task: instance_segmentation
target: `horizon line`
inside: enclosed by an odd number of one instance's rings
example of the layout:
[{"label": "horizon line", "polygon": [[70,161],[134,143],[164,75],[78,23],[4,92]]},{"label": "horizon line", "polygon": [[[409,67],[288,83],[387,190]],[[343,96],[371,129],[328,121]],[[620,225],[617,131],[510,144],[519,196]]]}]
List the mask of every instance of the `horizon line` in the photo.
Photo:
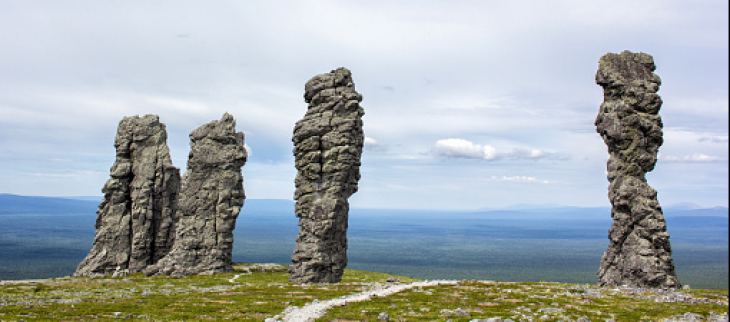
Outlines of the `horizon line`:
[{"label": "horizon line", "polygon": [[[490,206],[474,208],[420,208],[398,207],[384,208],[365,206],[366,207],[358,206],[352,207],[353,209],[374,210],[382,209],[395,210],[441,211],[483,211],[506,210],[540,210],[564,208],[611,208],[611,205],[594,205],[584,206],[553,204],[551,203],[545,204],[518,203],[504,206]],[[103,195],[73,196],[54,196],[32,195],[24,195],[12,193],[0,192],[0,195],[6,195],[22,197],[29,197],[52,198],[72,200],[89,201],[100,200],[104,197]],[[690,202],[680,202],[661,207],[664,209],[677,209],[688,210],[728,208],[728,205],[705,206]],[[285,201],[295,203],[295,199],[269,198],[247,198],[244,200],[272,200]]]}]

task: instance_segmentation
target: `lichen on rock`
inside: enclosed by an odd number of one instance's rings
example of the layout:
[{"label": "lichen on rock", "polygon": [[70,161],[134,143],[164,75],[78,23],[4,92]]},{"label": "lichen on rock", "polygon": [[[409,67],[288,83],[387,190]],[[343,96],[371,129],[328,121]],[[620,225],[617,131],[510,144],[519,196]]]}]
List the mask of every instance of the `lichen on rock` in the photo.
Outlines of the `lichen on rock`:
[{"label": "lichen on rock", "polygon": [[657,288],[677,288],[681,286],[675,272],[665,220],[657,198],[657,192],[648,185],[645,174],[653,170],[657,160],[658,150],[663,142],[662,121],[658,114],[662,101],[657,92],[662,81],[654,72],[655,66],[651,55],[625,51],[619,54],[610,53],[601,57],[595,83],[603,87],[604,99],[595,122],[596,129],[608,147],[609,159],[607,163],[609,186],[608,196],[612,205],[613,223],[609,231],[610,243],[602,258],[598,274],[599,286],[618,286],[622,285]]},{"label": "lichen on rock", "polygon": [[178,277],[200,274],[208,274],[233,271],[232,264],[233,231],[240,211],[244,204],[245,195],[241,170],[247,159],[247,153],[244,144],[244,134],[235,130],[236,125],[235,118],[226,112],[221,120],[208,123],[196,129],[190,134],[191,146],[188,162],[188,168],[183,178],[177,205],[177,213],[179,217],[174,245],[168,254],[156,264],[144,270],[147,275],[162,274]]},{"label": "lichen on rock", "polygon": [[116,159],[110,171],[110,178],[103,187],[104,197],[99,206],[96,224],[96,233],[92,249],[83,261],[77,267],[74,276],[98,276],[138,272],[155,263],[168,253],[174,241],[175,204],[180,186],[180,170],[173,166],[170,157],[165,126],[156,114],[143,116],[124,117],[119,124],[115,140]]},{"label": "lichen on rock", "polygon": [[347,240],[346,233],[348,225],[349,197],[357,191],[357,184],[360,177],[359,168],[364,139],[362,124],[363,109],[359,105],[363,97],[356,92],[350,71],[345,68],[339,68],[328,73],[315,76],[306,83],[304,97],[309,107],[303,119],[296,123],[292,140],[294,144],[295,167],[298,171],[295,181],[295,211],[299,221],[300,230],[297,238],[290,269],[290,281],[301,283],[336,283],[340,281],[347,262]]}]

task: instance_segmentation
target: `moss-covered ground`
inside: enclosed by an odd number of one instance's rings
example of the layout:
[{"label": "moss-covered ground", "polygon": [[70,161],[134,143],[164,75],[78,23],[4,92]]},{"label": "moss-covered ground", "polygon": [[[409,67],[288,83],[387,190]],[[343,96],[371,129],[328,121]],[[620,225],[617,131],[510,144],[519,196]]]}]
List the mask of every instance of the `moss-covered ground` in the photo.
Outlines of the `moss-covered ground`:
[{"label": "moss-covered ground", "polygon": [[[582,318],[586,321],[659,321],[689,312],[707,317],[713,313],[720,314],[728,312],[728,290],[689,290],[665,293],[654,290],[646,290],[610,289],[589,285],[550,283],[518,283],[474,281],[462,281],[455,285],[442,285],[434,287],[416,288],[395,294],[386,298],[375,298],[368,302],[350,303],[346,306],[333,308],[318,321],[330,321],[336,319],[355,321],[376,321],[384,312],[391,321],[467,321],[497,317],[519,321],[577,321]],[[661,302],[661,301],[683,299],[691,302]],[[690,296],[695,300],[687,300]]]},{"label": "moss-covered ground", "polygon": [[10,284],[0,286],[0,320],[36,319],[49,320],[97,320],[125,318],[159,320],[249,320],[260,321],[280,313],[289,305],[301,306],[316,299],[322,300],[364,291],[374,282],[383,282],[392,275],[351,270],[347,270],[342,283],[325,285],[302,285],[289,283],[285,266],[262,269],[254,268],[249,275],[247,265],[238,264],[236,272],[203,276],[193,276],[179,279],[162,276],[145,277],[142,273],[118,278],[67,278],[47,280],[37,283]]},{"label": "moss-covered ground", "polygon": [[[138,320],[222,320],[261,321],[279,314],[289,306],[302,306],[317,299],[321,301],[365,291],[394,278],[406,284],[416,279],[373,272],[346,270],[341,284],[303,285],[289,283],[285,266],[262,266],[254,264],[236,264],[236,272],[176,279],[162,276],[146,277],[140,273],[118,278],[64,278],[30,282],[0,284],[0,321],[37,320],[116,320],[122,318]],[[552,321],[585,318],[595,321],[610,319],[617,321],[659,320],[690,312],[705,316],[727,312],[728,290],[685,290],[671,295],[694,299],[689,302],[660,302],[668,297],[651,291],[629,294],[625,291],[599,288],[594,286],[551,283],[504,283],[476,281],[462,281],[454,285],[410,289],[390,296],[333,308],[317,321],[377,321],[378,314],[387,313],[391,321],[462,321],[497,316],[515,320]]]}]

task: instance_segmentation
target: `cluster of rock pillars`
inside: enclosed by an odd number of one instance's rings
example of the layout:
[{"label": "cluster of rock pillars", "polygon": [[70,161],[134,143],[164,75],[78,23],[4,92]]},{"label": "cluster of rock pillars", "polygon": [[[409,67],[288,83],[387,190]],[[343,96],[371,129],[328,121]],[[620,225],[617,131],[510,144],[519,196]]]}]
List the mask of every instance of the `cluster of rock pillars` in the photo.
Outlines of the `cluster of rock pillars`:
[{"label": "cluster of rock pillars", "polygon": [[[179,169],[172,165],[168,147],[165,126],[156,115],[126,117],[120,122],[115,140],[116,159],[110,171],[110,178],[103,187],[104,198],[99,206],[93,248],[75,271],[74,276],[123,275],[141,271],[148,275],[163,274],[176,277],[232,271],[233,230],[245,198],[241,170],[247,159],[243,133],[235,131],[236,121],[226,112],[222,118],[199,127],[190,134],[191,146],[186,173],[181,178]],[[619,54],[609,53],[600,58],[596,81],[603,89],[604,99],[595,122],[596,128],[607,146],[610,157],[607,163],[612,222],[609,232],[610,243],[602,258],[598,275],[599,285],[662,288],[677,288],[681,286],[676,277],[666,225],[655,191],[646,182],[645,174],[655,167],[659,147],[663,144],[662,121],[658,114],[662,101],[657,93],[660,83],[652,57],[648,54],[625,51]],[[305,85],[304,99],[308,106],[305,116],[295,124],[293,137],[296,174],[295,209],[300,228],[290,266],[290,281],[300,283],[336,283],[340,281],[347,262],[348,199],[357,189],[363,142],[361,95],[356,92],[350,71],[342,68],[312,78]]]}]

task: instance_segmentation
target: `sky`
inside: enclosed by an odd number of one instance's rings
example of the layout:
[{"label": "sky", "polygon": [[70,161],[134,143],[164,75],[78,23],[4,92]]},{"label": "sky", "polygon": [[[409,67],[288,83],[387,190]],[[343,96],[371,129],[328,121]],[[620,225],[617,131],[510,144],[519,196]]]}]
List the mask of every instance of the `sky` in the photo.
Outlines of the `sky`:
[{"label": "sky", "polygon": [[295,171],[291,138],[295,122],[305,114],[304,84],[312,77],[343,66],[351,70],[356,89],[363,97],[365,144],[358,192],[349,199],[354,208],[463,209],[499,208],[517,204],[608,206],[606,173],[607,149],[593,124],[603,97],[594,77],[601,55],[629,50],[653,55],[660,79],[665,140],[655,170],[646,176],[664,207],[687,202],[701,207],[728,206],[728,0],[510,1],[306,1],[0,1],[0,193],[51,196],[99,196],[115,157],[113,142],[118,123],[124,116],[157,114],[166,126],[173,163],[185,172],[191,131],[229,111],[237,120],[237,130],[245,132],[249,158],[243,169],[245,191],[249,199],[293,199]]}]

